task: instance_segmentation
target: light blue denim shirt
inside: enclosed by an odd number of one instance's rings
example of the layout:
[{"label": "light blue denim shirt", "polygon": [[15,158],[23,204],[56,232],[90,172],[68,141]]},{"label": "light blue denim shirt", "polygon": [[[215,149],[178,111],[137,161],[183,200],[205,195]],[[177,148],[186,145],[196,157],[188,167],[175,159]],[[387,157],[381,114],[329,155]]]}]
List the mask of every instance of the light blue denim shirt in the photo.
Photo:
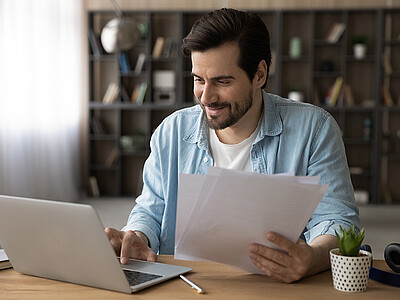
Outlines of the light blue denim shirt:
[{"label": "light blue denim shirt", "polygon": [[[252,146],[251,157],[253,171],[268,174],[291,172],[299,176],[320,176],[320,184],[329,184],[329,188],[308,223],[301,236],[308,243],[319,235],[328,234],[334,235],[340,226],[347,228],[354,224],[359,229],[358,209],[354,201],[354,194],[349,173],[345,151],[339,127],[331,115],[321,108],[308,104],[293,101],[263,92],[264,110],[260,130]],[[178,174],[206,174],[209,167],[213,165],[213,159],[210,153],[205,116],[200,106],[196,105],[176,112],[167,117],[155,131],[150,142],[151,152],[144,165],[143,176],[144,185],[142,193],[136,200],[136,205],[133,209],[123,230],[137,230],[142,232],[148,237],[151,247],[158,254],[173,254],[174,250],[178,182]]]}]

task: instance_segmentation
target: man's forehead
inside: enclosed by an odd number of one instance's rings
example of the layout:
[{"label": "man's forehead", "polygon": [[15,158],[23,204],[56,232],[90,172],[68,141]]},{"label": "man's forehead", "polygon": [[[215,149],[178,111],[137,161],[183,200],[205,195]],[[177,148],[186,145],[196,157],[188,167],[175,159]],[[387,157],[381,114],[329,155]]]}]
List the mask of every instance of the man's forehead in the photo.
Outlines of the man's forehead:
[{"label": "man's forehead", "polygon": [[238,55],[236,55],[235,51],[230,51],[227,49],[216,48],[205,51],[193,51],[191,55],[192,69],[192,73],[201,76],[201,73],[207,73],[210,77],[221,76],[229,76],[233,73],[238,72],[240,68],[238,64]]}]

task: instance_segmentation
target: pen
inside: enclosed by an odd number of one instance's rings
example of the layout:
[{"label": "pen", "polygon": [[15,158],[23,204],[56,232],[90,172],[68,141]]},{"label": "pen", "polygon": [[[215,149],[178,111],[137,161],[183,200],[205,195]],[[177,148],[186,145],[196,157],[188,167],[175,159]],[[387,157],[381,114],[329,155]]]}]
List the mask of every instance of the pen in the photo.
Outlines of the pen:
[{"label": "pen", "polygon": [[205,293],[205,291],[194,283],[185,277],[186,276],[180,275],[180,278],[183,280],[188,284],[195,290],[196,290],[197,293],[201,294]]}]

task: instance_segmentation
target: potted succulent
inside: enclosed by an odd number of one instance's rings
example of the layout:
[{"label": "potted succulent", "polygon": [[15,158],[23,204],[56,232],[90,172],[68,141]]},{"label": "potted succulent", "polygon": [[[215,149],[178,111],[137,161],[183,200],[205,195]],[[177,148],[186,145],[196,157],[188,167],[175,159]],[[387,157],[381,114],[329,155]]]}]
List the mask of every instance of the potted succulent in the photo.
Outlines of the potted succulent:
[{"label": "potted succulent", "polygon": [[368,37],[366,36],[360,35],[356,35],[358,36],[354,36],[352,41],[353,43],[353,49],[354,57],[357,59],[364,59],[367,53],[367,45]]},{"label": "potted succulent", "polygon": [[330,252],[331,266],[334,286],[337,290],[349,292],[361,292],[366,290],[369,276],[369,271],[371,264],[372,255],[369,251],[360,250],[365,233],[364,228],[357,234],[354,225],[347,231],[340,226],[340,235],[335,231],[337,237],[339,248],[332,249]]}]

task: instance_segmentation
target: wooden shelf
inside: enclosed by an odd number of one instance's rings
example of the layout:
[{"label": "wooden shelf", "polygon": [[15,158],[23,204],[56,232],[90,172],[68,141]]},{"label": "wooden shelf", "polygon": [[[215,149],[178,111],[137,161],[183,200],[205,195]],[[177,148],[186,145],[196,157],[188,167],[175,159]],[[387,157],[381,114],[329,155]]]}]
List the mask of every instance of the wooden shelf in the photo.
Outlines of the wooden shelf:
[{"label": "wooden shelf", "polygon": [[[352,176],[355,189],[368,191],[372,203],[385,203],[379,191],[383,188],[389,189],[394,199],[400,199],[400,190],[390,186],[382,186],[381,178],[395,176],[400,177],[399,171],[382,167],[383,158],[398,162],[397,155],[384,155],[382,149],[387,141],[382,138],[382,130],[385,125],[393,136],[400,128],[400,106],[396,105],[389,107],[384,106],[381,92],[383,83],[390,82],[390,90],[395,104],[400,94],[400,40],[396,39],[400,32],[400,9],[370,9],[301,10],[262,10],[256,11],[266,24],[270,32],[271,42],[271,50],[275,53],[274,62],[275,71],[270,77],[267,90],[285,97],[292,86],[301,85],[307,102],[314,103],[314,90],[318,92],[321,104],[337,77],[342,77],[344,82],[351,86],[354,104],[350,106],[345,102],[332,107],[320,105],[332,114],[343,132],[349,165],[361,165],[367,172]],[[89,119],[99,115],[107,120],[108,133],[100,135],[89,134],[88,149],[87,176],[97,176],[102,195],[124,195],[135,196],[142,167],[150,149],[131,153],[123,151],[120,146],[120,138],[124,135],[133,135],[137,129],[147,133],[144,137],[147,144],[151,134],[164,118],[174,111],[194,104],[190,60],[181,56],[179,44],[176,55],[169,57],[152,58],[152,54],[155,41],[159,36],[170,37],[181,41],[197,18],[207,12],[197,11],[127,11],[123,14],[147,25],[147,34],[139,42],[138,46],[128,51],[131,68],[134,69],[138,53],[145,53],[146,59],[142,72],[138,74],[132,71],[122,73],[119,69],[118,54],[107,54],[98,56],[88,53],[89,75]],[[121,102],[120,94],[113,104],[105,104],[98,100],[102,98],[110,81],[116,82],[130,96],[136,84],[146,82],[148,86],[144,102],[140,105],[128,102]],[[175,98],[169,104],[158,104],[155,100],[153,75],[155,70],[171,70],[175,72]],[[109,10],[88,11],[88,26],[98,34],[106,23],[114,16]],[[368,35],[368,48],[367,57],[359,60],[352,55],[352,38],[356,35]],[[344,23],[347,27],[337,43],[326,43],[326,34],[335,22]],[[93,165],[93,158],[106,157],[112,146],[118,150],[118,159],[111,168],[97,163]],[[288,55],[290,39],[295,36],[300,37],[302,44],[302,52],[299,58],[293,59]],[[389,75],[383,74],[382,55],[386,47],[391,48],[391,65],[393,72]],[[391,16],[391,38],[386,42],[385,35],[385,18]],[[366,119],[370,122],[369,128],[371,140],[363,140],[363,135]],[[321,65],[329,60],[333,71],[322,71]],[[366,99],[370,102],[368,107],[362,106]]]}]

